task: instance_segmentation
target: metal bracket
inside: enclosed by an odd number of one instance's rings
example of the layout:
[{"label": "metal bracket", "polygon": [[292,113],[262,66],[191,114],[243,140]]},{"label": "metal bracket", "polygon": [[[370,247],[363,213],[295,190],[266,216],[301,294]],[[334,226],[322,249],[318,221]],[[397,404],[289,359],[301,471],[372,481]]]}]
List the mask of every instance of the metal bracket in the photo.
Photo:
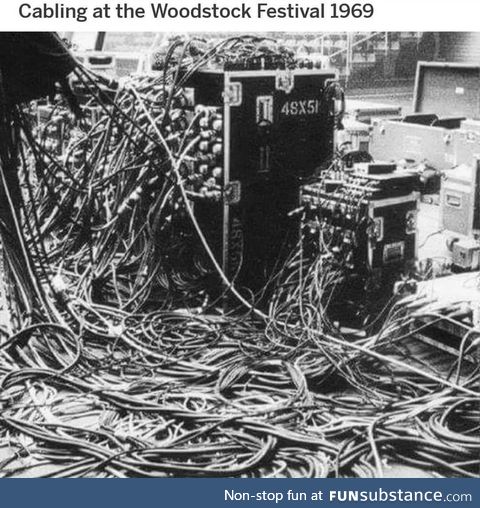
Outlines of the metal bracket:
[{"label": "metal bracket", "polygon": [[405,260],[404,259],[405,244],[404,240],[399,242],[396,242],[384,245],[383,252],[383,264],[391,264]]},{"label": "metal bracket", "polygon": [[232,82],[227,84],[223,93],[223,97],[225,105],[234,106],[241,106],[243,98],[242,95],[242,84],[239,82]]},{"label": "metal bracket", "polygon": [[406,234],[408,235],[415,234],[417,229],[417,212],[416,210],[412,210],[406,213]]},{"label": "metal bracket", "polygon": [[277,72],[275,78],[275,84],[276,90],[284,91],[286,94],[290,94],[294,88],[294,84],[295,76],[291,70],[281,70]]},{"label": "metal bracket", "polygon": [[225,202],[229,205],[234,205],[239,203],[241,199],[241,181],[232,181],[226,185],[224,190]]},{"label": "metal bracket", "polygon": [[383,240],[384,234],[384,221],[383,217],[376,217],[371,224],[368,229],[367,233],[371,241],[380,242]]},{"label": "metal bracket", "polygon": [[269,123],[273,123],[273,96],[269,95],[270,96],[258,96],[256,100],[256,123],[258,124],[263,121],[265,121]]}]

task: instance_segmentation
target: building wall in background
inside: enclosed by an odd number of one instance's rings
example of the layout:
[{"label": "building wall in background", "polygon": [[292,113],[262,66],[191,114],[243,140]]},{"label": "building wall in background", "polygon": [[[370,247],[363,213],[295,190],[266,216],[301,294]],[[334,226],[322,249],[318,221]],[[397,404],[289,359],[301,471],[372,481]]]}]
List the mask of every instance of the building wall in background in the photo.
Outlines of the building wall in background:
[{"label": "building wall in background", "polygon": [[444,32],[439,34],[440,43],[439,54],[439,58],[444,61],[461,62],[476,63],[480,63],[480,32]]}]

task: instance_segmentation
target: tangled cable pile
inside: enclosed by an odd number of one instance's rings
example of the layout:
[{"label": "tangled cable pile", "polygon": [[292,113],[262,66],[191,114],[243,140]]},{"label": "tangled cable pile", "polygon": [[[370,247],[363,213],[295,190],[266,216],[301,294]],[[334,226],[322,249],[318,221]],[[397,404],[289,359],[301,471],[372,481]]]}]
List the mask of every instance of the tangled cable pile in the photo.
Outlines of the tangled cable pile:
[{"label": "tangled cable pile", "polygon": [[[291,333],[274,329],[274,322],[266,329],[238,319],[164,311],[147,316],[115,315],[124,330],[117,337],[85,331],[80,339],[53,325],[37,326],[13,336],[2,348],[1,365],[1,441],[15,451],[3,464],[4,475],[29,474],[55,476],[238,476],[382,476],[390,463],[402,463],[450,474],[469,476],[478,475],[478,397],[465,391],[451,389],[407,370],[390,369],[388,364],[331,344],[327,337],[313,336],[298,343]],[[392,354],[385,345],[369,347],[385,356]],[[95,309],[106,316],[106,309]]]},{"label": "tangled cable pile", "polygon": [[218,200],[219,148],[213,123],[221,121],[216,112],[203,109],[187,114],[183,83],[194,70],[243,42],[238,37],[193,58],[189,44],[176,43],[166,57],[162,74],[154,78],[134,78],[111,100],[89,73],[80,67],[76,74],[100,111],[98,119],[71,128],[63,156],[54,156],[41,135],[35,138],[25,111],[13,112],[25,142],[18,144],[22,211],[20,228],[24,251],[31,253],[31,274],[15,273],[16,244],[3,242],[12,281],[11,302],[17,329],[0,341],[0,451],[0,474],[4,476],[210,476],[280,477],[383,476],[391,463],[400,463],[452,475],[478,477],[480,463],[478,365],[466,360],[475,348],[476,331],[467,329],[460,355],[446,374],[427,367],[405,349],[405,339],[413,335],[421,309],[415,299],[392,302],[380,317],[380,332],[348,335],[328,320],[329,296],[337,278],[326,257],[305,265],[300,247],[290,261],[267,314],[257,311],[230,289],[249,310],[243,314],[225,315],[215,310],[214,302],[205,303],[205,280],[218,269],[192,211],[192,200]]}]

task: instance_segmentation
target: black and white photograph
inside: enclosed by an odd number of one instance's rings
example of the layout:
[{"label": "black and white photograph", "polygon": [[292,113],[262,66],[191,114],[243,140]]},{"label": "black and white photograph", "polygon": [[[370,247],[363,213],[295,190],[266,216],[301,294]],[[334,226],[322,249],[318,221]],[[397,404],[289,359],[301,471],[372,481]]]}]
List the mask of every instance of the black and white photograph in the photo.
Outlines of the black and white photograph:
[{"label": "black and white photograph", "polygon": [[244,32],[221,31],[171,32],[159,22],[159,31],[0,32],[0,478],[480,478],[480,32],[397,32]]}]

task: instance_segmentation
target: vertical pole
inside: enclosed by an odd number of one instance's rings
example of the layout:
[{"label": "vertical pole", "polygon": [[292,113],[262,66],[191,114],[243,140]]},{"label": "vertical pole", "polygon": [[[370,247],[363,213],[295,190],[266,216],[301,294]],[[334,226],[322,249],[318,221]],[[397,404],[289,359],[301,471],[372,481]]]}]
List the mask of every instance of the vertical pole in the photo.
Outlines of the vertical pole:
[{"label": "vertical pole", "polygon": [[353,35],[351,32],[347,32],[347,41],[346,62],[346,76],[345,83],[347,87],[349,79],[351,72],[352,61],[353,55]]},{"label": "vertical pole", "polygon": [[105,42],[106,32],[98,32],[97,37],[95,43],[95,51],[103,51]]}]

